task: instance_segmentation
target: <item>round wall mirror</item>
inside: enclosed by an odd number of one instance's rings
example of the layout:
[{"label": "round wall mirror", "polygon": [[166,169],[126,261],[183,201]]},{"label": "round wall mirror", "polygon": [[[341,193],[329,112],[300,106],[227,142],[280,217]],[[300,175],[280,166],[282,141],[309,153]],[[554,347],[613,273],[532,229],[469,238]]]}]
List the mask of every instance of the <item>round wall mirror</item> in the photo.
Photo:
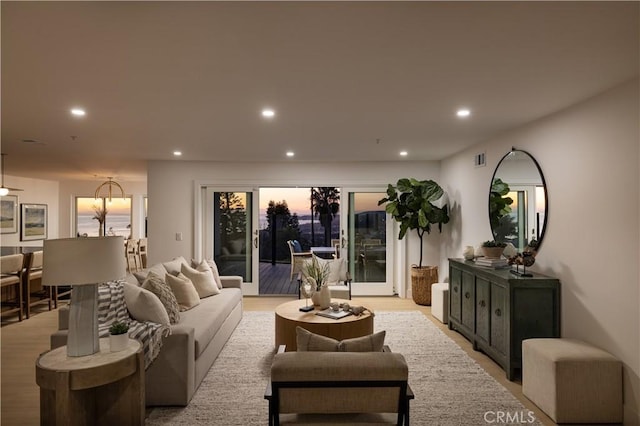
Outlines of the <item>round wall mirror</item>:
[{"label": "round wall mirror", "polygon": [[512,243],[520,253],[528,246],[538,249],[544,237],[548,206],[546,186],[542,172],[536,160],[528,153],[514,148],[501,159],[497,166],[492,178],[489,197],[489,212],[490,224],[494,240],[507,243]]}]

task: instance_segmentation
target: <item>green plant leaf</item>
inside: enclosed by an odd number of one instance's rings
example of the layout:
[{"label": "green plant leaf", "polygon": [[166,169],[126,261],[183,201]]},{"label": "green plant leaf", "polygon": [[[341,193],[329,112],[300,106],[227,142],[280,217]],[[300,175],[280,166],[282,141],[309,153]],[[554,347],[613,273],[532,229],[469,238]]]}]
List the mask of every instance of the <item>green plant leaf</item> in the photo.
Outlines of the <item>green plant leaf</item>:
[{"label": "green plant leaf", "polygon": [[404,179],[399,179],[397,183],[397,190],[402,193],[405,193],[413,191],[412,190],[411,180],[406,178],[402,178]]},{"label": "green plant leaf", "polygon": [[420,209],[418,213],[418,226],[422,228],[426,228],[427,227],[429,223],[428,221],[425,213],[424,210]]},{"label": "green plant leaf", "polygon": [[408,222],[402,222],[400,226],[399,237],[400,240],[402,240],[406,234],[409,228],[409,226]]}]

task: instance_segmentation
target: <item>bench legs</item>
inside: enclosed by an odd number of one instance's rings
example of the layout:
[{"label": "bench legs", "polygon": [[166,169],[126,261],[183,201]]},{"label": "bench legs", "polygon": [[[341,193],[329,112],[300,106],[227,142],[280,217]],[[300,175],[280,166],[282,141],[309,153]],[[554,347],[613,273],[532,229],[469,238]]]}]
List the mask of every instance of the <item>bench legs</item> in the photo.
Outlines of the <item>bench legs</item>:
[{"label": "bench legs", "polygon": [[[264,397],[268,402],[268,426],[279,426],[280,415],[279,410],[279,386],[272,387],[272,383],[268,382]],[[402,426],[410,426],[410,401],[414,398],[414,394],[408,384],[401,385],[401,393],[397,418],[397,425]]]}]

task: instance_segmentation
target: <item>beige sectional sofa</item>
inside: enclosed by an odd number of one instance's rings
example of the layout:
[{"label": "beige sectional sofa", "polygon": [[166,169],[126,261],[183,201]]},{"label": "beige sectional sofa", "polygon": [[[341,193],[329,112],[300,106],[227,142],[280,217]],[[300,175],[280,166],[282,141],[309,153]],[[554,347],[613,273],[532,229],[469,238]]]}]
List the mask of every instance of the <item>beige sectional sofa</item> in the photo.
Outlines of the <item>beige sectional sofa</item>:
[{"label": "beige sectional sofa", "polygon": [[[218,294],[200,299],[200,304],[188,310],[180,312],[180,318],[178,323],[170,325],[171,334],[163,339],[162,347],[159,354],[146,371],[146,406],[168,406],[175,405],[184,406],[188,404],[218,355],[240,321],[243,313],[241,288],[242,278],[237,276],[220,276],[220,281],[223,287]],[[59,330],[51,336],[51,345],[52,349],[66,344],[68,317],[68,310],[61,309],[59,319]],[[167,273],[175,275],[184,259],[180,258],[173,261],[155,265],[148,269],[158,273]],[[127,275],[126,281],[135,286],[141,285],[148,270],[146,270]]]}]

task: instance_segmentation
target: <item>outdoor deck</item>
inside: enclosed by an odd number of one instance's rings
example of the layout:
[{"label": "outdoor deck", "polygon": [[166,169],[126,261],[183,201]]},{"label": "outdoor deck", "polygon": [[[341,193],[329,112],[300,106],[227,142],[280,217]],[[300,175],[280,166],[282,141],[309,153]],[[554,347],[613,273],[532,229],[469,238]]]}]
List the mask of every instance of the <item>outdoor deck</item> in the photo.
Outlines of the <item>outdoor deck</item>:
[{"label": "outdoor deck", "polygon": [[[291,295],[297,297],[298,291],[298,283],[296,279],[290,280],[290,264],[286,263],[278,263],[273,265],[269,262],[260,262],[259,267],[259,276],[258,278],[260,295]],[[376,263],[370,263],[365,266],[357,264],[354,278],[361,281],[374,282],[384,282],[385,272],[384,266]],[[238,270],[238,264],[235,269],[227,269],[219,271],[221,275],[242,275]]]},{"label": "outdoor deck", "polygon": [[289,294],[298,296],[298,284],[296,278],[290,281],[290,272],[291,268],[290,264],[282,264],[278,263],[274,265],[268,262],[260,262],[259,273],[259,295],[278,295]]}]

